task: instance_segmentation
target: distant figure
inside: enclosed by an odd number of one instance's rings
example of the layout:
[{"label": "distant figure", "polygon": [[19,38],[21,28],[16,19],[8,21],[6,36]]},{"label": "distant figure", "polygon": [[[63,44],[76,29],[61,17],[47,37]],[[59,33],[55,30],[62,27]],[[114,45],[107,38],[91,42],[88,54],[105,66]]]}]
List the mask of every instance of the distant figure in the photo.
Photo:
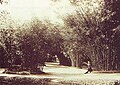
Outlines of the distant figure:
[{"label": "distant figure", "polygon": [[93,71],[90,61],[87,62],[88,69],[87,72],[85,72],[86,75],[89,71],[91,73]]}]

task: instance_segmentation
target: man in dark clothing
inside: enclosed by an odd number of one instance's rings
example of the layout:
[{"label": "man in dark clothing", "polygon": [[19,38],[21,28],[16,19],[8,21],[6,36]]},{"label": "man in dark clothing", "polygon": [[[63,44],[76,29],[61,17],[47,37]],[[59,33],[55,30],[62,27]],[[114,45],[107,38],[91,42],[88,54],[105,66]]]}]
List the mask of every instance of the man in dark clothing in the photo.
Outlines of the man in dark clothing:
[{"label": "man in dark clothing", "polygon": [[87,63],[88,69],[86,73],[85,71],[85,74],[89,73],[90,71],[90,74],[93,70],[90,62],[89,60]]}]

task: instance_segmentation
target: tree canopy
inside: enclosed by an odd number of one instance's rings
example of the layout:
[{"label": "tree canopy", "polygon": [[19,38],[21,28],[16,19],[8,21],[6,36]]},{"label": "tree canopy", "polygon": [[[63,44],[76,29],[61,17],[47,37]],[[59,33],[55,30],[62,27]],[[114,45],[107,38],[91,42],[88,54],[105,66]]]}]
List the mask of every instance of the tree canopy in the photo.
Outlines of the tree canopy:
[{"label": "tree canopy", "polygon": [[39,63],[43,63],[47,60],[47,55],[49,54],[53,56],[57,55],[59,59],[59,60],[64,61],[64,62],[59,62],[63,64],[65,63],[64,58],[65,59],[69,61],[69,57],[72,64],[72,66],[82,67],[83,66],[83,62],[90,60],[95,70],[120,70],[120,59],[119,54],[120,48],[119,50],[120,45],[119,40],[120,42],[120,25],[119,27],[120,21],[120,9],[119,5],[120,1],[116,0],[102,0],[95,2],[92,0],[87,1],[77,0],[70,0],[72,6],[76,8],[74,13],[68,14],[62,18],[64,22],[64,25],[56,24],[51,23],[49,20],[46,20],[42,21],[36,17],[32,18],[30,22],[24,23],[21,25],[16,22],[10,17],[8,12],[4,11],[0,13],[0,25],[1,23],[0,30],[0,44],[2,48],[0,48],[3,52],[0,57],[1,57],[3,54],[6,58],[4,58],[5,63],[9,63],[10,65],[15,64],[17,59],[21,59],[22,66],[24,67],[33,68],[37,67],[38,62]]}]

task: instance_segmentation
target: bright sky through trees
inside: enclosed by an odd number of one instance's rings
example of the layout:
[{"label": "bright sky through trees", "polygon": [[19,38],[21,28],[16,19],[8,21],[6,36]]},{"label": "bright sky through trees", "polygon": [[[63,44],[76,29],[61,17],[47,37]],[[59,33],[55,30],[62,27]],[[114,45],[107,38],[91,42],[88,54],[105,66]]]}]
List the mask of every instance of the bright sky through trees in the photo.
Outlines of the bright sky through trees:
[{"label": "bright sky through trees", "polygon": [[33,0],[35,1],[31,0],[9,0],[9,3],[8,4],[4,4],[0,6],[1,10],[5,9],[5,10],[9,11],[12,17],[13,18],[17,20],[23,21],[25,20],[29,20],[33,17],[38,17],[44,19],[49,19],[54,22],[61,22],[61,21],[58,16],[60,16],[61,14],[61,16],[66,13],[72,11],[72,9],[70,9],[70,5],[67,0],[61,0],[60,2],[58,1],[59,2],[54,2],[51,0]]},{"label": "bright sky through trees", "polygon": [[[74,9],[73,5],[72,7],[71,5],[69,1],[70,0],[9,0],[9,3],[8,4],[4,4],[0,7],[1,9],[5,9],[9,10],[9,11],[11,15],[14,19],[19,20],[22,22],[26,20],[30,20],[33,17],[38,17],[44,19],[48,19],[54,22],[61,22],[62,20],[61,21],[60,16],[62,16],[67,13],[73,13]],[[97,2],[96,4],[96,0],[91,0],[91,2],[89,1],[90,3],[93,2],[93,6],[96,6],[97,8],[98,4]],[[81,4],[80,5],[84,7],[86,3],[84,4],[85,3]]]}]

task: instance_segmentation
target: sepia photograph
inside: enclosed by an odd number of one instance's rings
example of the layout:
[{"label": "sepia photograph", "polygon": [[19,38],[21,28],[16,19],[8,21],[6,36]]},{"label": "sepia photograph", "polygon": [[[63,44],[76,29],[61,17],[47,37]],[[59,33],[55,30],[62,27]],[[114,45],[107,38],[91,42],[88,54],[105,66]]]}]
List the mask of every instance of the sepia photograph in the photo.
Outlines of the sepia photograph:
[{"label": "sepia photograph", "polygon": [[120,85],[120,0],[0,0],[0,85]]}]

